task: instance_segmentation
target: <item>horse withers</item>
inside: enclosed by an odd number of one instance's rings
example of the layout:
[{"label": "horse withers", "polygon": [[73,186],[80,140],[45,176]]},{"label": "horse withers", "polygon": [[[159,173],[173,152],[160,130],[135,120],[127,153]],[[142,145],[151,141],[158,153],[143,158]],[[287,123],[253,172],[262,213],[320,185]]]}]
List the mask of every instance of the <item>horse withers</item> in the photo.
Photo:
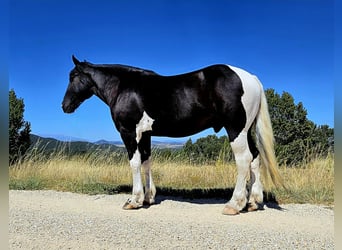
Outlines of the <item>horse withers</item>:
[{"label": "horse withers", "polygon": [[[260,165],[264,166],[276,185],[282,184],[274,153],[272,128],[268,111],[267,102],[262,86],[257,77],[239,68],[221,64],[209,66],[189,73],[171,76],[162,76],[152,71],[130,66],[114,64],[94,64],[87,62],[81,62],[72,56],[75,67],[70,71],[70,81],[62,103],[64,113],[73,113],[83,101],[95,95],[109,106],[113,121],[121,136],[127,150],[133,177],[133,186],[132,195],[123,206],[124,209],[135,209],[147,204],[154,204],[156,191],[151,172],[151,136],[185,137],[212,127],[216,133],[222,128],[226,129],[235,159],[238,173],[233,195],[223,209],[223,214],[237,214],[247,206],[248,211],[258,210],[258,205],[263,202],[263,188],[260,178]],[[251,132],[254,123],[256,130],[256,145],[253,140]],[[146,179],[146,186],[144,191],[141,175],[141,167]]]}]

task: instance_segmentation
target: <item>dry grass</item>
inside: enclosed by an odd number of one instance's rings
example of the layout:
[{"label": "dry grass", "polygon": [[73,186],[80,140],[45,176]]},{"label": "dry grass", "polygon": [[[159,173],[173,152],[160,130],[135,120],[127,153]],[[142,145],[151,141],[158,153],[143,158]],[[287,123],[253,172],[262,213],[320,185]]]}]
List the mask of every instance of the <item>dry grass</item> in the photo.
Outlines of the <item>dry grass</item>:
[{"label": "dry grass", "polygon": [[326,156],[328,157],[312,159],[311,161],[295,167],[290,168],[282,167],[281,172],[287,187],[287,191],[283,189],[278,189],[272,188],[271,190],[277,197],[280,202],[305,203],[323,204],[332,205],[334,202],[334,159],[332,155]]},{"label": "dry grass", "polygon": [[[41,154],[31,154],[26,160],[9,168],[10,189],[49,189],[87,193],[111,193],[120,191],[119,186],[126,186],[128,191],[132,182],[130,169],[128,160],[113,153],[103,152],[68,158],[58,153],[45,160]],[[280,171],[285,181],[287,189],[277,189],[271,185],[265,185],[270,192],[275,195],[277,200],[281,203],[310,203],[331,205],[334,201],[334,159],[330,154],[328,157],[313,159],[308,163],[295,167],[281,167]],[[234,164],[196,165],[175,162],[168,159],[161,159],[157,156],[152,168],[154,180],[157,187],[189,190],[194,189],[225,189],[234,187],[236,178],[236,169]]]},{"label": "dry grass", "polygon": [[[25,182],[25,180],[30,180],[31,184],[36,183],[37,188],[54,189],[64,191],[70,189],[74,190],[70,185],[78,186],[99,183],[112,186],[131,185],[132,179],[128,160],[124,160],[110,163],[102,160],[93,161],[86,157],[77,156],[70,159],[57,158],[46,161],[41,161],[35,162],[25,161],[10,168],[10,182],[13,188],[16,188],[15,183]],[[234,184],[235,174],[235,166],[231,165],[192,165],[182,164],[166,161],[154,161],[152,169],[154,182],[161,187],[169,187],[182,189],[201,188],[205,189],[212,188],[223,188],[230,187]],[[31,188],[37,189],[32,186]]]}]

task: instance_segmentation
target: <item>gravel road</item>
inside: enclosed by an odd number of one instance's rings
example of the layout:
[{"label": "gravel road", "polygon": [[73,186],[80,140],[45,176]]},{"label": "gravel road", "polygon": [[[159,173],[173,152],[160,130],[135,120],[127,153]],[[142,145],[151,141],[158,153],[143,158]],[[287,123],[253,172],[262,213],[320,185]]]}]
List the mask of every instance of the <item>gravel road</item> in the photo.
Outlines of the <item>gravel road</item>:
[{"label": "gravel road", "polygon": [[281,205],[282,210],[271,204],[266,204],[263,210],[232,216],[221,215],[225,200],[205,199],[188,200],[175,197],[157,196],[157,204],[148,208],[127,211],[120,208],[128,198],[128,194],[106,195],[88,195],[51,191],[11,191],[9,193],[9,245],[10,249],[135,249],[334,249],[334,210],[323,206],[293,204]]}]

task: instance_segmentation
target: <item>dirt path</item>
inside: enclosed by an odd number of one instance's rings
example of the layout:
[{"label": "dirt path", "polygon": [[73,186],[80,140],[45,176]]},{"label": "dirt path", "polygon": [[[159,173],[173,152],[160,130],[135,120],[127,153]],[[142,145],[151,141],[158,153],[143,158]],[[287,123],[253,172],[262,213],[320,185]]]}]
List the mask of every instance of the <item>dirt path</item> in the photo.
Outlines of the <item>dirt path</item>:
[{"label": "dirt path", "polygon": [[266,204],[265,209],[257,212],[245,213],[235,216],[225,216],[220,213],[226,201],[213,199],[203,200],[184,200],[173,197],[158,196],[157,205],[132,211],[121,210],[121,207],[128,198],[128,194],[108,195],[97,195],[93,196],[78,194],[49,191],[9,191],[10,216],[9,235],[9,249],[148,249],[285,249],[334,249],[334,213],[332,209],[321,206],[290,204],[281,206],[282,210],[274,208],[271,204]]}]

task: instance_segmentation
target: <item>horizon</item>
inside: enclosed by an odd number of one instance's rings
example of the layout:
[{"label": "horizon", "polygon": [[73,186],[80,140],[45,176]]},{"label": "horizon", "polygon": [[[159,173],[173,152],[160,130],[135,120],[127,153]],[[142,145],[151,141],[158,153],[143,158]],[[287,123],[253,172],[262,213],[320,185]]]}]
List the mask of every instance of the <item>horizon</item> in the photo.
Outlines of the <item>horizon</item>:
[{"label": "horizon", "polygon": [[[123,142],[120,138],[116,140],[108,140],[101,138],[103,139],[100,138],[96,140],[90,140],[85,138],[81,138],[72,136],[55,134],[41,134],[29,133],[32,135],[41,137],[47,139],[55,139],[64,142],[82,142],[97,143],[103,141],[110,143],[118,143],[123,144]],[[184,139],[186,138],[184,137],[179,138],[165,137],[159,137],[153,136],[151,141],[153,145],[153,142],[170,143],[179,143],[184,144],[188,141]]]},{"label": "horizon", "polygon": [[[173,75],[192,71],[213,64],[220,63],[232,65],[245,69],[259,78],[265,89],[273,88],[279,95],[286,91],[293,96],[295,103],[302,102],[307,112],[307,118],[317,125],[327,125],[334,129],[334,88],[333,84],[334,30],[334,2],[321,0],[311,2],[299,1],[273,2],[265,0],[257,3],[248,0],[243,2],[223,1],[188,1],[158,2],[150,1],[142,3],[138,1],[126,2],[115,2],[105,1],[101,4],[94,0],[86,1],[30,2],[15,0],[10,2],[10,28],[9,89],[13,88],[19,98],[23,98],[25,105],[24,119],[30,122],[33,134],[51,134],[82,138],[92,141],[101,140],[116,141],[121,139],[111,119],[108,107],[95,97],[85,101],[74,114],[64,114],[61,109],[61,102],[68,84],[69,73],[73,66],[71,58],[73,54],[81,61],[85,60],[97,64],[124,64],[152,70],[163,75]],[[194,140],[214,133],[213,128],[200,133],[183,138],[153,137],[153,140]],[[222,129],[216,136],[227,135]]]}]

